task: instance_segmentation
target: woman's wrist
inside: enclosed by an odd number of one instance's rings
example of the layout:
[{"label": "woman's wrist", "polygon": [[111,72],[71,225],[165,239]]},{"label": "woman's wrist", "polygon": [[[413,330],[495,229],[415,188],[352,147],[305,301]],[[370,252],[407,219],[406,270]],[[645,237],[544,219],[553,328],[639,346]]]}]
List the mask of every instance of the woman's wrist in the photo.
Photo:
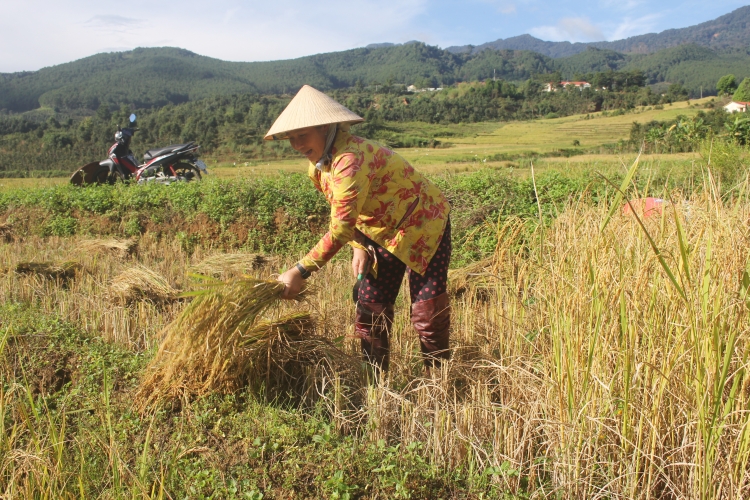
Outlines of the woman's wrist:
[{"label": "woman's wrist", "polygon": [[305,279],[309,278],[311,276],[311,272],[306,269],[302,264],[298,262],[295,266],[300,273],[302,278]]}]

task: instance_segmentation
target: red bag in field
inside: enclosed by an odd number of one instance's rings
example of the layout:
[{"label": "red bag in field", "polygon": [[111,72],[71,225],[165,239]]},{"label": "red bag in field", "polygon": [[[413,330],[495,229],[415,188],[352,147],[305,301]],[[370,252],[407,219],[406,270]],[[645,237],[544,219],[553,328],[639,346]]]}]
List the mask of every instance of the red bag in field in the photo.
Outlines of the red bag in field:
[{"label": "red bag in field", "polygon": [[645,218],[655,215],[661,215],[663,206],[666,200],[652,197],[648,197],[632,200],[631,200],[623,205],[621,210],[623,215],[627,215],[632,214],[631,205]]}]

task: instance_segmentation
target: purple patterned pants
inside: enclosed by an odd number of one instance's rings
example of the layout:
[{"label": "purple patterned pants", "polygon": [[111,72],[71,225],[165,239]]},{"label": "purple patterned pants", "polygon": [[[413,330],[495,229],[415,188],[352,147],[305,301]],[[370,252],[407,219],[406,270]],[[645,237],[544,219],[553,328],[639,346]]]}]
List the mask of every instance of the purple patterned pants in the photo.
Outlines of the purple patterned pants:
[{"label": "purple patterned pants", "polygon": [[447,277],[452,248],[450,219],[448,220],[438,248],[423,276],[413,271],[392,254],[371,240],[366,239],[366,243],[373,246],[377,252],[378,272],[377,279],[369,273],[363,280],[358,291],[358,301],[362,303],[373,303],[394,304],[399,292],[404,273],[407,272],[409,280],[410,298],[412,303],[428,300],[447,292]]}]

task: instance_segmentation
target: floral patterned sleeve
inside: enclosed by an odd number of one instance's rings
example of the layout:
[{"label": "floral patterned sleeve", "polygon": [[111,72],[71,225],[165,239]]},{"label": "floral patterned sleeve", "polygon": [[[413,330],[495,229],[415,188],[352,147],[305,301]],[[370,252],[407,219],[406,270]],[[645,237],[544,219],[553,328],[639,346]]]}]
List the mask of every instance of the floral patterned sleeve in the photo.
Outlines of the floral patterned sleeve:
[{"label": "floral patterned sleeve", "polygon": [[323,237],[300,262],[307,270],[314,271],[319,269],[335,255],[343,246],[354,238],[356,221],[366,200],[370,182],[366,174],[362,169],[362,158],[352,153],[342,155],[331,168],[330,185],[331,196],[329,200],[331,205],[331,212],[329,230]]}]

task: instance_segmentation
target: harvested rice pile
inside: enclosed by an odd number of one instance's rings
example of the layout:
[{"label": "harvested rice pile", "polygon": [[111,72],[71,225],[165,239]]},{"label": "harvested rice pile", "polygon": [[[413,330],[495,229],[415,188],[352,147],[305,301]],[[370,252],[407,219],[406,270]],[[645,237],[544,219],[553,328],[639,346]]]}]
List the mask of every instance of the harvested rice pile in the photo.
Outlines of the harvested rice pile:
[{"label": "harvested rice pile", "polygon": [[224,282],[206,278],[206,286],[201,290],[184,294],[196,297],[171,324],[165,328],[163,341],[136,395],[137,404],[143,410],[162,400],[173,400],[214,391],[231,393],[244,385],[258,364],[257,355],[272,337],[285,331],[292,337],[300,334],[309,320],[297,315],[269,323],[256,321],[259,315],[278,302],[285,286],[281,282],[244,277]]},{"label": "harvested rice pile", "polygon": [[309,313],[296,313],[271,321],[260,322],[239,341],[239,348],[250,361],[243,373],[238,373],[240,385],[246,385],[257,391],[265,383],[264,392],[267,398],[272,399],[278,396],[287,396],[294,394],[298,397],[306,397],[311,389],[315,391],[315,384],[320,381],[321,377],[345,379],[352,388],[361,387],[363,374],[358,357],[354,357],[346,353],[330,339],[314,334],[315,325]]},{"label": "harvested rice pile", "polygon": [[13,271],[19,274],[32,274],[51,279],[59,279],[66,280],[75,277],[76,273],[82,270],[82,266],[77,262],[71,261],[67,261],[59,264],[44,262],[25,262],[16,264],[16,266],[6,269],[6,271]]},{"label": "harvested rice pile", "polygon": [[123,258],[132,255],[137,248],[137,241],[133,239],[120,240],[116,239],[105,240],[101,239],[84,240],[79,244],[79,248],[82,250],[94,252],[107,252],[116,254]]},{"label": "harvested rice pile", "polygon": [[468,293],[473,293],[481,296],[486,289],[492,286],[496,281],[496,277],[493,273],[494,258],[488,258],[472,263],[465,267],[448,271],[448,280],[449,292],[453,295],[458,297]]},{"label": "harvested rice pile", "polygon": [[209,256],[191,268],[192,272],[219,278],[225,278],[244,274],[251,270],[256,269],[269,262],[268,258],[262,254],[244,253],[220,253]]},{"label": "harvested rice pile", "polygon": [[141,265],[136,265],[127,269],[119,274],[113,279],[109,289],[110,293],[122,301],[127,303],[139,300],[150,300],[154,302],[167,302],[178,298],[179,291],[171,286],[165,277],[146,267]]}]

